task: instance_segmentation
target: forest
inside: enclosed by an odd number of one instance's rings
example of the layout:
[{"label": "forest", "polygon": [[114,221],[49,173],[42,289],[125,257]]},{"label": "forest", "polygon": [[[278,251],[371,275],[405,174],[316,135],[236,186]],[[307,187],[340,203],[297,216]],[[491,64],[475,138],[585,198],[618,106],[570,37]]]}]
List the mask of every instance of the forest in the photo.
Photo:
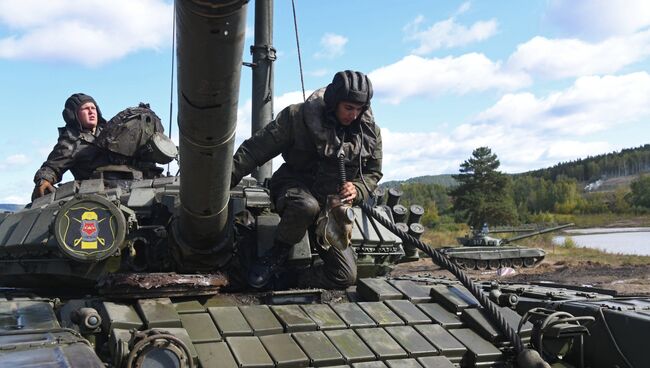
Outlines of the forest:
[{"label": "forest", "polygon": [[594,181],[598,179],[634,175],[650,171],[650,143],[636,148],[624,149],[619,152],[614,152],[568,162],[559,163],[551,167],[528,172],[520,175],[549,179],[554,181],[561,177],[573,178],[580,182],[585,182]]},{"label": "forest", "polygon": [[[650,144],[639,147],[559,164],[549,168],[511,175],[500,172],[498,156],[487,147],[480,147],[474,150],[471,157],[462,163],[458,174],[452,176],[456,184],[449,185],[413,181],[402,183],[400,187],[403,192],[402,202],[406,204],[418,203],[426,210],[421,222],[431,229],[441,224],[466,223],[472,226],[479,226],[486,222],[491,225],[514,225],[537,221],[546,214],[557,214],[566,215],[615,213],[650,214],[650,174],[644,174],[650,171]],[[609,190],[592,191],[585,189],[588,183],[601,179],[619,177],[635,175],[629,185],[621,185]]]}]

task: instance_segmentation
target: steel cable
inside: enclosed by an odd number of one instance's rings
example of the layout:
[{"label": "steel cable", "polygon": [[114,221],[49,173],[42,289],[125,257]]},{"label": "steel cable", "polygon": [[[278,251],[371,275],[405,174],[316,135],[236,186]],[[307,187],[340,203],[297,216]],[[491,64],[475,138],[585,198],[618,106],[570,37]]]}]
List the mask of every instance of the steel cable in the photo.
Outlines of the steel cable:
[{"label": "steel cable", "polygon": [[429,255],[434,262],[445,269],[451,272],[472,294],[479,302],[493,320],[496,321],[498,327],[513,345],[517,353],[523,352],[524,348],[523,342],[520,337],[500,312],[497,305],[490,300],[488,296],[481,291],[480,287],[469,278],[459,267],[455,265],[446,257],[437,250],[432,248],[409,234],[401,230],[394,224],[365,202],[361,202],[360,206],[365,212],[402,239],[404,241],[415,246],[420,250]]}]

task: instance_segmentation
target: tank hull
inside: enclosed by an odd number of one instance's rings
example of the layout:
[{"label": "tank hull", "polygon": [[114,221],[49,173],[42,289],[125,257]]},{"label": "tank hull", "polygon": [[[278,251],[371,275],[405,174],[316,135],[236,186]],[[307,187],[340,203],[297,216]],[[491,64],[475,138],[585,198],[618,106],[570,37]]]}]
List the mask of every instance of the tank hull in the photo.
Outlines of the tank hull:
[{"label": "tank hull", "polygon": [[[480,311],[476,301],[460,283],[447,280],[413,277],[409,279],[369,278],[359,280],[353,300],[344,292],[297,290],[282,294],[222,294],[209,297],[171,297],[159,295],[141,299],[110,299],[100,296],[88,296],[72,299],[29,294],[27,290],[0,290],[0,349],[0,366],[15,367],[53,366],[60,367],[232,367],[337,366],[361,363],[371,366],[460,367],[514,367],[514,354],[504,337]],[[635,342],[647,338],[650,320],[644,310],[650,309],[650,298],[618,298],[604,290],[586,291],[580,288],[518,284],[502,284],[500,292],[519,295],[521,299],[517,305],[501,309],[516,326],[526,312],[553,302],[553,313],[596,319],[589,327],[591,334],[584,336],[584,347],[572,345],[563,361],[577,367],[580,359],[575,356],[583,347],[585,367],[625,366],[625,360],[634,366],[644,366],[646,361],[644,349],[633,349]],[[537,336],[535,326],[527,321],[518,331],[527,344]],[[492,287],[488,282],[480,286],[486,294]]]},{"label": "tank hull", "polygon": [[506,245],[504,246],[488,246],[454,247],[440,249],[447,257],[458,265],[465,268],[472,269],[496,269],[500,267],[533,267],[539,264],[544,259],[546,252],[541,249]]}]

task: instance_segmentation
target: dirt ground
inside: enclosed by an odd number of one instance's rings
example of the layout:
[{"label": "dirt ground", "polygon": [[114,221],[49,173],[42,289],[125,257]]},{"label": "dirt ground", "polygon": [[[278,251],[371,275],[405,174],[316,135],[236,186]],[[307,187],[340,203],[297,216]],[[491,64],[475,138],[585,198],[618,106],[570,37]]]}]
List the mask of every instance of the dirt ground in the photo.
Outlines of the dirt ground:
[{"label": "dirt ground", "polygon": [[[474,279],[483,281],[499,279],[508,282],[550,281],[570,285],[589,285],[594,287],[614,290],[623,295],[643,295],[650,296],[650,265],[630,266],[615,266],[590,262],[582,262],[570,264],[560,261],[553,263],[544,261],[534,268],[523,268],[517,269],[514,275],[498,278],[495,271],[479,271],[475,270],[467,271]],[[432,263],[431,259],[427,258],[417,262],[405,263],[398,265],[391,275],[397,276],[406,274],[439,276],[453,278],[452,274]]]}]

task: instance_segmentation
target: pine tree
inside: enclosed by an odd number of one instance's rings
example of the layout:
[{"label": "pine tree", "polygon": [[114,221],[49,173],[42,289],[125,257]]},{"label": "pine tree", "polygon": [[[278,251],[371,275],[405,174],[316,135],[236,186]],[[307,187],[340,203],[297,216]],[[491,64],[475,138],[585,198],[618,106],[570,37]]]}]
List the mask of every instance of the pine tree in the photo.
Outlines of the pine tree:
[{"label": "pine tree", "polygon": [[462,163],[460,167],[460,174],[452,176],[458,181],[459,185],[449,193],[454,199],[453,208],[458,218],[466,222],[471,226],[478,228],[484,223],[491,225],[504,225],[516,223],[517,219],[516,207],[510,194],[511,181],[508,176],[498,171],[500,164],[496,154],[492,153],[491,149],[487,147],[479,147],[472,152],[472,157]]}]

